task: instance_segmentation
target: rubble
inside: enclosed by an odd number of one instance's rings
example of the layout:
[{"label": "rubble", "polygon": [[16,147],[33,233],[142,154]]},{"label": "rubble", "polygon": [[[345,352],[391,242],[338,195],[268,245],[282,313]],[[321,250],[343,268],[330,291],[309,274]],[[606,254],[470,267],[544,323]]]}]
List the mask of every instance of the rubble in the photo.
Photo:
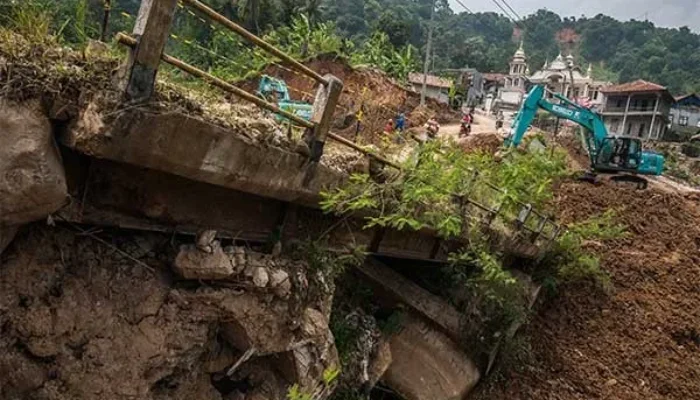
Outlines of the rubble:
[{"label": "rubble", "polygon": [[[61,400],[84,398],[194,399],[215,400],[230,398],[275,400],[284,398],[289,387],[298,382],[304,391],[320,381],[325,370],[339,367],[339,360],[327,322],[329,316],[321,314],[322,303],[330,301],[327,294],[302,294],[292,287],[293,297],[307,305],[298,312],[292,300],[269,298],[265,292],[189,284],[181,286],[162,278],[170,266],[170,235],[114,236],[109,240],[157,270],[159,274],[150,274],[134,261],[90,237],[72,233],[64,228],[33,225],[23,230],[3,259],[0,277],[0,325],[4,327],[0,340],[0,398],[47,398]],[[211,254],[198,250],[194,244],[185,245],[186,260],[193,260],[230,259],[215,240]],[[256,351],[227,377],[227,372],[250,348]],[[292,369],[281,372],[281,360],[290,360]],[[139,243],[154,243],[145,254]],[[195,276],[201,276],[199,270],[187,270]]]}]

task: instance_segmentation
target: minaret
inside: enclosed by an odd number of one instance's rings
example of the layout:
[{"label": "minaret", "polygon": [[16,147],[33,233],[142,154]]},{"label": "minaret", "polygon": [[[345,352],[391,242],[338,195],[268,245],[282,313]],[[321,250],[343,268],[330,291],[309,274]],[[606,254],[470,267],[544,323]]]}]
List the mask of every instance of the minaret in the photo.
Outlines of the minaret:
[{"label": "minaret", "polygon": [[528,67],[526,62],[527,58],[525,52],[523,48],[523,42],[521,41],[519,47],[515,53],[509,65],[510,67],[509,74],[511,77],[514,84],[513,86],[524,88],[525,84],[525,80],[524,77],[527,73]]},{"label": "minaret", "polygon": [[589,78],[593,77],[592,76],[592,63],[589,63],[589,65],[587,71],[586,77]]}]

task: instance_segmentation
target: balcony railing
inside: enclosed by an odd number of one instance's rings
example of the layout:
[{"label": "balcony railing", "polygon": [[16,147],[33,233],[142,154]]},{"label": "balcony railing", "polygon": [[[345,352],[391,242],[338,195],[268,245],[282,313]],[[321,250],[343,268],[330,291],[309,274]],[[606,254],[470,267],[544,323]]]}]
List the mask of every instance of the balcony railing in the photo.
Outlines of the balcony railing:
[{"label": "balcony railing", "polygon": [[[628,110],[629,113],[643,113],[645,112],[652,113],[656,110],[652,103],[651,107],[650,105],[645,107],[641,106],[630,106]],[[605,106],[602,111],[604,113],[624,113],[627,107],[611,107]],[[658,113],[662,113],[662,108],[659,107],[656,111]]]}]

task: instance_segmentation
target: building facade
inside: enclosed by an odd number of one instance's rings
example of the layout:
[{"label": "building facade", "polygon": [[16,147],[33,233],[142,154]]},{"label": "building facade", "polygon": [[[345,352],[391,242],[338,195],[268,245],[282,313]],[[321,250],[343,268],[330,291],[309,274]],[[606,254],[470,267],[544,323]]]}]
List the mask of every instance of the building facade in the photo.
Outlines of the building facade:
[{"label": "building facade", "polygon": [[513,56],[509,65],[509,72],[504,77],[503,87],[498,91],[498,101],[503,108],[518,108],[531,85],[543,85],[550,91],[547,96],[552,97],[551,92],[559,93],[588,107],[598,108],[603,104],[602,88],[610,84],[610,82],[594,80],[592,76],[592,68],[590,64],[585,73],[576,65],[574,57],[570,55],[565,58],[560,54],[551,63],[547,60],[541,69],[531,75],[526,56],[522,43]]},{"label": "building facade", "polygon": [[[427,75],[426,84],[426,97],[434,99],[441,103],[448,104],[450,100],[449,95],[450,88],[452,87],[452,81],[433,75]],[[422,91],[424,74],[419,73],[409,73],[409,82],[414,91],[419,93]]]},{"label": "building facade", "polygon": [[670,110],[670,130],[679,138],[687,137],[696,134],[700,132],[700,97],[694,93],[675,98]]},{"label": "building facade", "polygon": [[[584,74],[580,67],[576,65],[574,57],[569,54],[565,59],[560,53],[553,62],[546,61],[542,68],[531,75],[528,79],[530,84],[545,86],[549,91],[563,94],[570,99],[574,99],[581,103],[591,107],[597,109],[603,104],[603,97],[600,90],[611,83],[609,82],[596,80],[592,78],[592,67],[590,64]],[[551,98],[551,92],[547,95]]]},{"label": "building facade", "polygon": [[663,137],[670,121],[669,114],[674,100],[667,89],[660,85],[642,80],[632,82],[608,86],[601,89],[603,96],[603,105],[599,111],[602,117],[610,135],[630,136],[648,140],[657,140]]}]

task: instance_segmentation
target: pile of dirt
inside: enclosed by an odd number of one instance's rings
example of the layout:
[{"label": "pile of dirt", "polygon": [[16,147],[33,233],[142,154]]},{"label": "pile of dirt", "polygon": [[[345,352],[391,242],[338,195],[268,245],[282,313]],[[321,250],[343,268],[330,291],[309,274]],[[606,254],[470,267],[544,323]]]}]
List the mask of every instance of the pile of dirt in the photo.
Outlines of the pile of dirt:
[{"label": "pile of dirt", "polygon": [[[344,82],[344,88],[336,113],[335,131],[348,138],[354,138],[357,127],[356,113],[362,108],[362,121],[360,127],[360,139],[366,143],[379,144],[384,127],[388,120],[394,118],[401,112],[405,113],[407,118],[407,128],[421,126],[431,117],[436,117],[441,124],[457,121],[460,116],[446,105],[439,103],[433,99],[427,99],[426,106],[419,108],[420,95],[391,78],[381,71],[369,68],[353,68],[346,60],[335,55],[323,55],[304,63],[319,74],[332,74]],[[272,64],[263,71],[264,74],[285,80],[290,90],[290,95],[294,100],[312,102],[318,83],[307,76],[295,72],[285,65],[281,66]],[[258,83],[258,78],[243,82],[240,86],[249,91],[256,91]]]},{"label": "pile of dirt", "polygon": [[[234,250],[229,257],[246,259],[252,274],[223,281],[182,280],[169,271],[177,250],[177,240],[170,235],[95,231],[85,235],[76,227],[62,225],[55,228],[35,225],[25,229],[2,255],[0,268],[0,399],[123,399],[282,399],[291,385],[298,382],[305,391],[320,381],[322,372],[338,362],[328,324],[332,294],[319,289],[322,285],[313,274],[307,275],[299,262]],[[285,291],[271,290],[277,275],[289,275]],[[263,271],[272,271],[263,283]],[[234,370],[230,370],[240,358],[242,363]]]},{"label": "pile of dirt", "polygon": [[492,381],[481,388],[477,399],[589,399],[602,398],[651,400],[658,399],[696,399],[700,390],[700,291],[700,213],[697,205],[697,195],[684,196],[652,190],[639,191],[610,184],[600,186],[569,182],[556,189],[556,203],[562,223],[581,221],[610,209],[617,210],[619,222],[627,224],[629,237],[603,243],[589,243],[587,248],[601,257],[601,265],[611,275],[613,288],[608,295],[603,295],[590,284],[578,284],[560,288],[554,301],[547,302],[526,330],[532,346],[530,355],[522,368],[509,371],[502,381]]},{"label": "pile of dirt", "polygon": [[563,133],[555,137],[551,134],[548,135],[556,144],[564,148],[567,152],[569,156],[569,167],[573,170],[583,170],[588,168],[590,164],[590,160],[587,151],[584,147],[580,137],[577,133],[573,134],[569,133]]},{"label": "pile of dirt", "polygon": [[471,135],[464,138],[460,138],[458,141],[459,146],[463,148],[465,152],[481,152],[493,155],[503,146],[503,139],[498,134],[492,133],[494,134],[483,134]]}]

